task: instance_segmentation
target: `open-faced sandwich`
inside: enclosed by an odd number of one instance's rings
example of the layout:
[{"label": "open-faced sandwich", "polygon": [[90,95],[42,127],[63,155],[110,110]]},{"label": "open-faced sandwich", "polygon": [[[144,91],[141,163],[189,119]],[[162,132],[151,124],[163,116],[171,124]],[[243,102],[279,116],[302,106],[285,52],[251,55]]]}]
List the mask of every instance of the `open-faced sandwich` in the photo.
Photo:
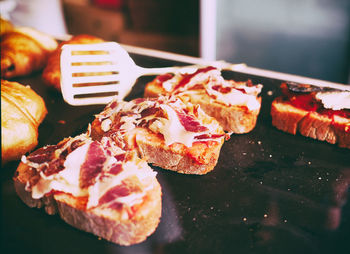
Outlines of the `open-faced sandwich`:
[{"label": "open-faced sandwich", "polygon": [[5,80],[1,80],[1,154],[2,164],[15,160],[19,160],[22,155],[30,151],[36,147],[38,143],[38,130],[39,126],[47,114],[45,103],[41,96],[29,87],[16,82],[12,82]]},{"label": "open-faced sandwich", "polygon": [[99,141],[93,141],[86,133],[73,138],[67,138],[55,145],[49,145],[41,148],[28,155],[23,157],[14,177],[15,189],[20,198],[30,207],[44,208],[48,214],[58,213],[65,222],[81,230],[92,233],[109,241],[122,245],[129,245],[141,242],[154,232],[159,222],[161,214],[161,188],[156,178],[156,174],[145,161],[140,159],[131,151],[125,151],[108,138],[103,138]]},{"label": "open-faced sandwich", "polygon": [[42,70],[46,64],[50,53],[56,49],[58,44],[56,40],[51,36],[29,27],[18,27],[8,30],[1,34],[1,76],[3,79],[7,79],[15,77],[29,75],[36,71]]},{"label": "open-faced sandwich", "polygon": [[210,66],[198,69],[192,73],[186,73],[178,72],[174,74],[166,74],[158,76],[151,82],[146,85],[144,97],[155,97],[161,95],[174,95],[179,97],[182,101],[200,105],[204,112],[213,117],[218,121],[225,131],[239,134],[249,132],[255,127],[257,119],[261,106],[261,97],[259,97],[262,88],[262,84],[253,85],[251,81],[242,82],[238,82],[231,80],[225,80],[222,76],[220,70]]},{"label": "open-faced sandwich", "polygon": [[282,96],[276,98],[272,103],[271,110],[272,124],[280,130],[293,134],[299,133],[304,136],[331,143],[332,144],[337,144],[341,147],[350,148],[350,91],[327,87],[320,87],[311,85],[291,83],[282,83],[281,88]]},{"label": "open-faced sandwich", "polygon": [[150,163],[163,168],[186,174],[205,174],[213,169],[217,163],[220,151],[224,141],[228,134],[225,134],[221,127],[216,120],[203,112],[198,105],[185,104],[179,99],[175,97],[162,97],[150,99],[136,99],[129,102],[121,102],[113,101],[96,117],[91,126],[91,134],[93,138],[98,140],[106,136],[121,144],[126,149],[137,150],[139,155]]}]

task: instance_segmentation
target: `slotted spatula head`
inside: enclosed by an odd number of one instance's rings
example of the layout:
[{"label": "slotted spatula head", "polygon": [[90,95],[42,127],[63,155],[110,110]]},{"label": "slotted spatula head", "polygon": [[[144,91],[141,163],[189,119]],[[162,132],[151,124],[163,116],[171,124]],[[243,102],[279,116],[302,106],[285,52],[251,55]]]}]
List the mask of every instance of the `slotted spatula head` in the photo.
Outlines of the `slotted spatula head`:
[{"label": "slotted spatula head", "polygon": [[[72,105],[81,105],[104,104],[109,103],[112,99],[123,100],[131,90],[137,78],[143,75],[159,75],[157,74],[180,72],[182,73],[193,72],[203,64],[188,66],[180,66],[153,68],[144,68],[136,65],[125,49],[116,42],[104,42],[106,43],[86,44],[67,44],[62,47],[60,60],[61,68],[61,90],[65,101]],[[211,65],[221,69],[224,67],[231,69],[241,66],[242,64],[235,65],[221,61],[211,62]]]},{"label": "slotted spatula head", "polygon": [[121,100],[129,93],[139,75],[139,67],[134,62],[129,55],[118,43],[112,42],[89,44],[67,44],[62,47],[61,57],[60,61],[61,67],[61,90],[65,101],[72,105],[106,104],[114,98]]}]

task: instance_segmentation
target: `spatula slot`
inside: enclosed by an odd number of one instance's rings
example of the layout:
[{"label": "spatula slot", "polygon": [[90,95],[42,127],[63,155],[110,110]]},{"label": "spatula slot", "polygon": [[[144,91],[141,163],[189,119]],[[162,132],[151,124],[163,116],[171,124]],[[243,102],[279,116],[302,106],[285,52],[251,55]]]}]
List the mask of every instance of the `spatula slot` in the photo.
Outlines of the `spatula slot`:
[{"label": "spatula slot", "polygon": [[74,99],[78,99],[91,98],[97,98],[110,97],[117,96],[118,94],[118,92],[107,92],[103,93],[87,94],[80,94],[74,95]]},{"label": "spatula slot", "polygon": [[101,82],[85,83],[75,83],[74,82],[73,87],[88,87],[99,86],[112,85],[116,85],[120,82],[116,81],[112,81],[114,82]]},{"label": "spatula slot", "polygon": [[71,50],[71,55],[107,55],[111,53],[109,51],[101,50],[73,50],[72,52]]},{"label": "spatula slot", "polygon": [[99,76],[110,75],[117,74],[120,72],[114,71],[109,71],[107,72],[86,72],[72,73],[72,76],[75,77],[94,76]]},{"label": "spatula slot", "polygon": [[110,65],[115,64],[111,61],[102,61],[100,62],[73,62],[72,61],[71,66],[82,66],[86,65],[87,66],[102,65]]}]

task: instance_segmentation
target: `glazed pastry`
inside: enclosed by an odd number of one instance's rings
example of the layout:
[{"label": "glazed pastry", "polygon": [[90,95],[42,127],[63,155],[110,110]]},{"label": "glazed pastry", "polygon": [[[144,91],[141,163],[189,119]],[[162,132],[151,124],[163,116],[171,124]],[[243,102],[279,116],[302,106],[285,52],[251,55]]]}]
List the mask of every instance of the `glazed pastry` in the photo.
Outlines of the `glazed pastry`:
[{"label": "glazed pastry", "polygon": [[43,120],[47,112],[45,105],[44,100],[28,86],[24,86],[16,82],[10,82],[5,80],[1,80],[1,137],[2,141],[1,145],[2,151],[2,164],[14,160],[20,159],[23,154],[32,150],[38,144],[38,126]]},{"label": "glazed pastry", "polygon": [[42,69],[46,65],[49,54],[54,50],[55,50],[58,44],[55,39],[48,35],[31,28],[25,27],[17,28],[1,35],[1,76],[3,79],[7,79],[20,76],[28,75],[34,72]]},{"label": "glazed pastry", "polygon": [[13,24],[9,21],[5,19],[1,18],[0,19],[0,36],[14,29],[14,28]]}]

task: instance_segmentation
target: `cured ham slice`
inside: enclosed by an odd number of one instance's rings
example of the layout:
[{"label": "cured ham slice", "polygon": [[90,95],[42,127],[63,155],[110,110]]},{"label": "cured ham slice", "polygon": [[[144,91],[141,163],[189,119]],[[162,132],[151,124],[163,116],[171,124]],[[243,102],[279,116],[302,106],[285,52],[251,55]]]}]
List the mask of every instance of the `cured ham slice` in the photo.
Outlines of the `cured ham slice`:
[{"label": "cured ham slice", "polygon": [[84,163],[81,165],[80,172],[80,186],[81,188],[85,188],[93,184],[97,175],[101,173],[103,169],[105,163],[107,159],[107,157],[104,152],[102,147],[95,141],[90,144],[88,149]]}]

